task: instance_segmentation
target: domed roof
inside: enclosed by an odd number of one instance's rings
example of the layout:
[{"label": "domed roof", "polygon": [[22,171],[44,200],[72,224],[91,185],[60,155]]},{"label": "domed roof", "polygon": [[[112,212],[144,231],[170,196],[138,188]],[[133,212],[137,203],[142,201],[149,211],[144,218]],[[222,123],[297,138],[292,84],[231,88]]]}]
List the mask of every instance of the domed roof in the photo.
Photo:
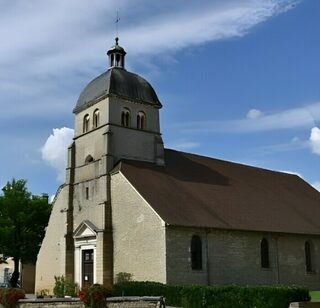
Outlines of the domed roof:
[{"label": "domed roof", "polygon": [[162,106],[152,86],[143,78],[136,74],[129,72],[122,68],[118,67],[111,67],[105,72],[90,82],[84,89],[80,95],[73,112],[77,113],[96,103],[99,100],[108,96],[116,96],[133,101],[149,104],[161,108]]}]

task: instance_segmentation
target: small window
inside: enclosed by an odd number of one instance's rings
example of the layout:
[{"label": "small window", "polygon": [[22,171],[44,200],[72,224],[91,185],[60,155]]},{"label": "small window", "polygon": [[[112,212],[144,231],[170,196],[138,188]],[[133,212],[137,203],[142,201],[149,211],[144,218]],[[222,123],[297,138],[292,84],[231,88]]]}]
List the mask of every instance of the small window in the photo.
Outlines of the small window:
[{"label": "small window", "polygon": [[122,111],[121,118],[121,125],[125,127],[129,127],[130,125],[130,111],[128,109],[124,109],[126,110]]},{"label": "small window", "polygon": [[100,110],[96,109],[93,114],[93,127],[96,128],[99,126],[100,117],[99,112],[99,111]]},{"label": "small window", "polygon": [[305,244],[305,262],[306,272],[313,272],[313,247],[311,242],[310,241],[306,241]]},{"label": "small window", "polygon": [[137,116],[137,129],[142,130],[146,129],[146,117],[144,113],[143,112],[139,112]]},{"label": "small window", "polygon": [[260,253],[261,257],[261,267],[264,268],[268,268],[270,267],[269,254],[269,244],[268,242],[264,237],[261,241]]},{"label": "small window", "polygon": [[202,270],[202,242],[200,237],[196,235],[194,235],[192,236],[191,245],[191,266],[193,270]]},{"label": "small window", "polygon": [[90,199],[89,198],[89,187],[86,187],[85,191],[86,195],[86,200]]},{"label": "small window", "polygon": [[85,133],[89,131],[89,125],[90,119],[88,114],[86,114],[83,119],[83,133]]}]

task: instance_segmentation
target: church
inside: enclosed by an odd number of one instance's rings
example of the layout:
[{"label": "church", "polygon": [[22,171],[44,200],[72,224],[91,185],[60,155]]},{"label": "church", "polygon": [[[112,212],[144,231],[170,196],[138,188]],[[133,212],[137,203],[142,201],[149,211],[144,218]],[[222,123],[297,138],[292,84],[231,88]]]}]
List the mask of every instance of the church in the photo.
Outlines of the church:
[{"label": "church", "polygon": [[265,285],[288,284],[304,285],[312,289],[320,289],[320,193],[298,176],[192,154],[165,148],[162,140],[159,119],[162,106],[154,89],[145,79],[125,69],[125,51],[116,39],[115,44],[108,51],[109,68],[84,88],[73,110],[75,117],[75,135],[69,148],[65,182],[58,190],[53,203],[53,208],[44,239],[37,258],[35,290],[48,289],[52,292],[55,276],[65,276],[67,280],[78,283],[80,287],[94,283],[109,285],[113,283],[118,273],[124,272],[132,274],[134,280],[141,281],[149,280],[165,283]]}]

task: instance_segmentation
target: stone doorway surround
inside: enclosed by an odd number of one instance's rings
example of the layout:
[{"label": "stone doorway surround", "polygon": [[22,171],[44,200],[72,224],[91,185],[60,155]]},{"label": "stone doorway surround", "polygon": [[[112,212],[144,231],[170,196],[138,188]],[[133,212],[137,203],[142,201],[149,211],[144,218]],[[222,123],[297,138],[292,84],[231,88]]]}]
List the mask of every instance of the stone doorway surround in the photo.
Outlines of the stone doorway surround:
[{"label": "stone doorway surround", "polygon": [[83,261],[84,252],[92,250],[93,254],[93,283],[96,283],[96,251],[97,233],[97,229],[95,225],[88,220],[85,220],[77,227],[73,234],[75,251],[74,254],[74,267],[75,265],[74,271],[75,275],[74,279],[77,284],[81,287],[83,287],[83,281],[85,281],[84,272],[83,274],[83,269],[84,259]]}]

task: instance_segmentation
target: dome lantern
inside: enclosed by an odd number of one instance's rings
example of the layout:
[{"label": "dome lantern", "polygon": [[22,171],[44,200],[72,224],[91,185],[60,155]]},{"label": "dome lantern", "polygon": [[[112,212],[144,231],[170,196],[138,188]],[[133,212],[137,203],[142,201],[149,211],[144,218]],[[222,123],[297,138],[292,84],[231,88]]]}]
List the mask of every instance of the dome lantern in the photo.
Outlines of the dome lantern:
[{"label": "dome lantern", "polygon": [[126,54],[125,50],[118,44],[119,39],[117,36],[115,39],[115,45],[110,48],[107,53],[107,54],[109,58],[109,64],[110,68],[115,67],[123,68],[124,70],[125,59],[124,59]]}]

